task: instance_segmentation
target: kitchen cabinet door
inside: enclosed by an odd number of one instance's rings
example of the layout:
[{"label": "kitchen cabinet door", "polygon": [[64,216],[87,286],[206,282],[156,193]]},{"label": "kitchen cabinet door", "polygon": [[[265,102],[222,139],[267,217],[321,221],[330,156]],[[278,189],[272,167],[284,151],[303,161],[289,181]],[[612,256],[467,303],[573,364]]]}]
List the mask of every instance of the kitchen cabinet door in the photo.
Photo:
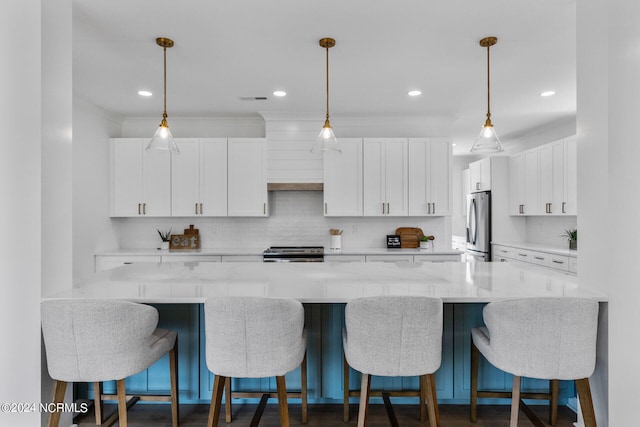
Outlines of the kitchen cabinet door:
[{"label": "kitchen cabinet door", "polygon": [[192,217],[197,216],[227,216],[227,138],[214,138],[212,139],[177,139],[176,143],[180,151],[180,155],[172,157],[172,216]]},{"label": "kitchen cabinet door", "polygon": [[268,217],[268,200],[266,170],[266,138],[228,138],[228,216],[261,217]]},{"label": "kitchen cabinet door", "polygon": [[471,188],[471,192],[491,191],[491,158],[487,157],[469,164]]},{"label": "kitchen cabinet door", "polygon": [[538,196],[538,152],[536,148],[531,150],[528,150],[523,153],[524,177],[523,194],[524,205],[523,210],[523,215],[537,215],[539,211]]},{"label": "kitchen cabinet door", "polygon": [[145,151],[145,144],[149,141],[141,138],[119,138],[110,140],[110,216],[115,217],[129,217],[148,216],[152,217],[171,216],[171,157],[169,151]]},{"label": "kitchen cabinet door", "polygon": [[525,178],[524,153],[518,153],[518,154],[511,156],[509,160],[509,174],[510,178],[509,182],[510,188],[510,194],[509,211],[510,215],[524,215],[525,197],[524,195],[525,191]]},{"label": "kitchen cabinet door", "polygon": [[364,216],[406,216],[408,212],[408,147],[406,139],[394,138],[383,139],[365,138],[363,147],[364,157],[363,169],[364,173]]},{"label": "kitchen cabinet door", "polygon": [[539,162],[538,177],[539,175],[539,198],[538,213],[548,215],[561,214],[561,208],[564,201],[564,180],[565,154],[564,141],[560,140],[552,143],[543,145],[538,148]]},{"label": "kitchen cabinet door", "polygon": [[363,166],[362,138],[339,139],[342,154],[327,151],[324,155],[324,216],[363,216]]},{"label": "kitchen cabinet door", "polygon": [[408,190],[409,194],[409,216],[442,216],[451,214],[452,189],[451,185],[452,155],[450,142],[446,140],[410,139],[408,148],[409,172]]}]

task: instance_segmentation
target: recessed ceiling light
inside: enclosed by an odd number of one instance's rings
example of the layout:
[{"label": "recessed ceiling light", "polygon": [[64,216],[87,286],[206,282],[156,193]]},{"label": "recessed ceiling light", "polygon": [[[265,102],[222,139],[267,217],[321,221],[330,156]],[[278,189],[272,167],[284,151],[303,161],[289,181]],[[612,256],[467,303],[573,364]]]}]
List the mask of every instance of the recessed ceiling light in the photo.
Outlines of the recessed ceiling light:
[{"label": "recessed ceiling light", "polygon": [[456,143],[452,143],[452,147],[453,145],[454,147],[458,145]]},{"label": "recessed ceiling light", "polygon": [[550,90],[548,91],[544,91],[540,93],[540,96],[543,97],[547,97],[555,95],[555,91]]},{"label": "recessed ceiling light", "polygon": [[286,96],[286,92],[281,90],[278,90],[273,92],[273,95],[277,97],[282,97]]},{"label": "recessed ceiling light", "polygon": [[423,93],[419,90],[412,90],[408,92],[408,95],[413,97],[421,95]]},{"label": "recessed ceiling light", "polygon": [[141,90],[137,93],[141,96],[148,97],[152,96],[152,92],[144,90]]}]

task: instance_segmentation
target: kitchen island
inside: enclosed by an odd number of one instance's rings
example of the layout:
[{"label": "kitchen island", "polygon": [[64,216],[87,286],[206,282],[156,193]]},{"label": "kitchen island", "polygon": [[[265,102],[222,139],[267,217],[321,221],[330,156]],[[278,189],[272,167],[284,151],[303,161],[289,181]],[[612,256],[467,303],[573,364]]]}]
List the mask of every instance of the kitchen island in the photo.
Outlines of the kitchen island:
[{"label": "kitchen island", "polygon": [[[309,402],[339,402],[342,397],[342,364],[341,331],[344,324],[344,305],[353,298],[380,295],[422,295],[442,298],[445,304],[442,365],[436,374],[439,403],[467,403],[469,396],[469,330],[482,324],[482,308],[486,303],[504,298],[549,296],[592,298],[606,305],[607,296],[581,286],[577,277],[509,263],[337,263],[226,263],[181,262],[177,263],[137,263],[100,272],[77,282],[73,289],[44,298],[86,298],[119,299],[152,304],[160,310],[160,326],[178,331],[180,341],[180,376],[179,383],[181,402],[208,403],[211,394],[212,376],[205,367],[203,302],[208,298],[225,295],[245,295],[295,298],[305,305],[305,326],[308,332]],[[137,392],[168,389],[165,360],[148,370],[129,379],[128,387]],[[485,363],[481,368],[481,387],[503,390],[510,390],[511,377]],[[371,387],[391,389],[417,388],[417,378],[375,378]],[[276,388],[274,379],[243,380],[234,379],[234,389],[249,390],[257,387]],[[547,381],[525,379],[523,389],[534,391],[547,388]],[[561,404],[574,395],[572,382],[561,382]],[[299,383],[299,372],[295,371],[287,375],[287,381],[293,389]],[[360,378],[355,372],[351,377],[351,387],[357,390]]]}]

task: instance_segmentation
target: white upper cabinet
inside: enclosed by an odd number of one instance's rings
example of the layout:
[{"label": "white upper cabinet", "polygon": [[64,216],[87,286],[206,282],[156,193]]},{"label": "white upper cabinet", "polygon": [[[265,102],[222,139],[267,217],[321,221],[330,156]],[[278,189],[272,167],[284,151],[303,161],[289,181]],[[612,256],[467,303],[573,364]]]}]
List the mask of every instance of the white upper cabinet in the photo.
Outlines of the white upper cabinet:
[{"label": "white upper cabinet", "polygon": [[342,150],[341,154],[333,152],[325,152],[324,157],[324,216],[363,216],[363,143],[362,138],[340,138],[338,142]]},{"label": "white upper cabinet", "polygon": [[260,138],[228,138],[228,216],[268,216],[268,204],[266,156],[267,154],[266,139]]},{"label": "white upper cabinet", "polygon": [[176,143],[180,151],[180,155],[172,156],[172,215],[189,217],[200,216],[227,216],[227,138],[210,138],[208,139],[176,139]]},{"label": "white upper cabinet", "polygon": [[536,215],[539,207],[538,198],[538,149],[531,149],[511,156],[509,160],[510,188],[510,198],[509,209],[511,215]]},{"label": "white upper cabinet", "polygon": [[452,206],[452,189],[451,185],[452,177],[452,148],[449,140],[439,139],[410,139],[408,147],[409,175],[408,185],[409,195],[408,203],[410,216],[443,216],[451,214]]},{"label": "white upper cabinet", "polygon": [[491,157],[487,157],[469,164],[471,191],[472,193],[476,192],[489,191],[491,190]]},{"label": "white upper cabinet", "polygon": [[158,217],[171,215],[171,154],[167,151],[145,151],[145,145],[149,140],[140,138],[119,138],[110,140],[110,174],[111,178],[110,195],[110,216],[115,217],[124,217],[143,216]]},{"label": "white upper cabinet", "polygon": [[363,166],[364,174],[364,215],[369,216],[408,216],[408,140],[403,138],[364,138],[364,162]]},{"label": "white upper cabinet", "polygon": [[576,206],[577,180],[576,138],[571,137],[543,145],[539,147],[516,154],[510,157],[510,214],[515,215],[577,215],[577,210]]}]

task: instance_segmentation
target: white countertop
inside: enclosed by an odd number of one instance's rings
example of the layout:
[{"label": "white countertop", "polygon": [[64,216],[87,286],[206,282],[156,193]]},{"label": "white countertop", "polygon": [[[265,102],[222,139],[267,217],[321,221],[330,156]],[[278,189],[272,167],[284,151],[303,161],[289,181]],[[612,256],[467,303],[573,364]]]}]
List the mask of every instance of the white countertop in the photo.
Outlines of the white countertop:
[{"label": "white countertop", "polygon": [[136,263],[100,272],[78,282],[72,290],[44,296],[45,299],[66,298],[86,298],[119,299],[148,303],[203,303],[207,298],[225,295],[249,295],[269,297],[290,297],[305,303],[343,303],[358,297],[380,295],[419,295],[439,297],[448,303],[465,303],[488,302],[504,298],[546,296],[575,296],[607,301],[607,295],[580,287],[577,277],[524,266],[514,266],[510,263],[349,263],[215,263],[178,262],[174,263]]},{"label": "white countertop", "polygon": [[[173,251],[153,249],[146,248],[142,249],[137,248],[135,249],[116,249],[99,253],[95,255],[114,256],[135,256],[158,255],[164,256],[179,255],[213,255],[211,256],[257,255],[261,256],[266,248],[205,248],[197,250],[181,251]],[[426,249],[414,248],[415,249],[397,248],[392,249],[384,248],[349,248],[336,251],[325,248],[324,255],[392,255],[396,254],[417,255],[433,254],[434,255],[461,255],[463,252],[459,250],[448,248],[440,248],[439,247]]]},{"label": "white countertop", "polygon": [[490,242],[494,245],[499,245],[521,249],[538,251],[552,254],[561,255],[577,258],[578,255],[577,250],[570,250],[568,247],[568,242],[566,247],[562,247],[523,242]]}]

